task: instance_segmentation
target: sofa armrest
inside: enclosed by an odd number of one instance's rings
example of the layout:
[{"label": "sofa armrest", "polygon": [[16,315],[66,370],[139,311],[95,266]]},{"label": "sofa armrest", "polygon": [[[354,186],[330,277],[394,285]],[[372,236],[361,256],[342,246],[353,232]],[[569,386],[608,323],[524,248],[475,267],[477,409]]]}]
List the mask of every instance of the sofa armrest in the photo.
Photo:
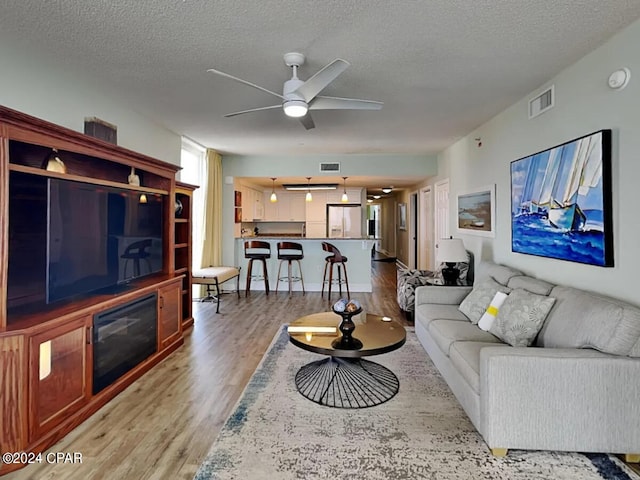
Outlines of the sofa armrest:
[{"label": "sofa armrest", "polygon": [[480,354],[480,379],[481,433],[490,448],[543,449],[549,450],[630,453],[640,452],[640,393],[640,359],[606,354],[590,349],[520,348],[484,347]]},{"label": "sofa armrest", "polygon": [[415,293],[416,297],[415,302],[416,306],[423,304],[437,304],[456,305],[460,304],[465,297],[471,292],[472,288],[471,286],[421,286],[416,288]]}]

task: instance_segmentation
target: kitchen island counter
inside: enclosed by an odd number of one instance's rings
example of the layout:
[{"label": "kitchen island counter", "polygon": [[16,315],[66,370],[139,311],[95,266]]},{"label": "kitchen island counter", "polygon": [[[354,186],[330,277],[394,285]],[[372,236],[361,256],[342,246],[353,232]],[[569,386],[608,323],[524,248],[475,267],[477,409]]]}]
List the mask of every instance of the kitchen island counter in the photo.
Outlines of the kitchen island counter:
[{"label": "kitchen island counter", "polygon": [[[278,269],[277,246],[278,241],[294,241],[303,245],[304,257],[301,261],[302,270],[306,291],[322,291],[322,279],[326,258],[329,254],[322,249],[322,242],[328,242],[336,246],[344,256],[348,257],[347,268],[350,292],[372,292],[371,275],[371,249],[374,241],[366,238],[320,238],[298,237],[288,235],[276,236],[260,234],[256,236],[236,237],[235,259],[236,265],[241,267],[241,286],[246,280],[247,261],[244,257],[244,242],[254,240],[267,241],[271,246],[271,257],[267,262],[271,290],[275,291],[276,277]],[[264,290],[263,282],[252,282],[251,290]],[[288,291],[288,286],[284,283],[279,286],[279,293]],[[293,283],[293,290],[302,291],[300,283]],[[343,288],[344,297],[346,293]],[[338,297],[333,293],[334,298]]]}]

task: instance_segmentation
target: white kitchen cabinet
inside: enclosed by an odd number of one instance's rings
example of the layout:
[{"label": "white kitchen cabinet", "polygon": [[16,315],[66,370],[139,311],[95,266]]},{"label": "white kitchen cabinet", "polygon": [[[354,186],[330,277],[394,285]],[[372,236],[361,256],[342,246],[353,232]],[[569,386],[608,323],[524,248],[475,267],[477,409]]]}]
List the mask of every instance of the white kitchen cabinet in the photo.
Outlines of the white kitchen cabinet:
[{"label": "white kitchen cabinet", "polygon": [[288,195],[289,199],[289,221],[300,221],[304,222],[306,217],[306,207],[305,194],[301,193],[293,193]]},{"label": "white kitchen cabinet", "polygon": [[326,229],[326,222],[324,221],[320,222],[315,221],[311,222],[306,222],[306,238],[327,238]]},{"label": "white kitchen cabinet", "polygon": [[263,204],[264,214],[262,220],[266,221],[283,222],[297,221],[298,222],[304,222],[306,215],[305,194],[297,193],[277,192],[277,202],[270,202],[271,191],[265,191],[263,197]]},{"label": "white kitchen cabinet", "polygon": [[326,221],[326,215],[327,191],[318,191],[316,192],[312,192],[312,202],[305,202],[305,218],[307,222],[321,222],[324,224]]}]

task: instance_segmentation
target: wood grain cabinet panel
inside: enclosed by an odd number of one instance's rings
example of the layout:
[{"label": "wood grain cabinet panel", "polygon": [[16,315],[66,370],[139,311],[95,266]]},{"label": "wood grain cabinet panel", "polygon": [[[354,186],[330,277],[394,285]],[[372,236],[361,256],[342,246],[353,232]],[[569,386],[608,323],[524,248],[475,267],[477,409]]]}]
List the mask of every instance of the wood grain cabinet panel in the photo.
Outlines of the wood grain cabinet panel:
[{"label": "wood grain cabinet panel", "polygon": [[180,284],[173,284],[160,288],[158,292],[158,333],[159,351],[163,349],[182,335],[181,296],[182,298]]},{"label": "wood grain cabinet panel", "polygon": [[0,365],[2,369],[0,375],[0,425],[2,433],[0,440],[0,452],[17,452],[22,450],[26,442],[26,421],[27,417],[26,406],[26,360],[24,356],[24,337],[20,335],[0,337]]},{"label": "wood grain cabinet panel", "polygon": [[90,373],[88,337],[91,324],[91,316],[83,316],[51,330],[31,336],[29,344],[30,371],[30,439],[33,441],[65,419],[69,414],[86,404],[91,395],[88,386]]}]

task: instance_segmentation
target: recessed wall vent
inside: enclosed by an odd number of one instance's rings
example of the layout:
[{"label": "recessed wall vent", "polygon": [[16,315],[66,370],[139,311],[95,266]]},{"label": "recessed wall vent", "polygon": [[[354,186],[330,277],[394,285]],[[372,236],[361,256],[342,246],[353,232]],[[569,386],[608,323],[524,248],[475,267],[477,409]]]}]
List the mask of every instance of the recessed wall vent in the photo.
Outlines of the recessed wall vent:
[{"label": "recessed wall vent", "polygon": [[554,86],[552,85],[530,100],[529,101],[529,107],[528,112],[529,120],[540,115],[550,109],[553,108],[555,100],[554,91]]},{"label": "recessed wall vent", "polygon": [[338,162],[321,162],[320,165],[320,172],[339,173],[340,171],[340,163]]}]

